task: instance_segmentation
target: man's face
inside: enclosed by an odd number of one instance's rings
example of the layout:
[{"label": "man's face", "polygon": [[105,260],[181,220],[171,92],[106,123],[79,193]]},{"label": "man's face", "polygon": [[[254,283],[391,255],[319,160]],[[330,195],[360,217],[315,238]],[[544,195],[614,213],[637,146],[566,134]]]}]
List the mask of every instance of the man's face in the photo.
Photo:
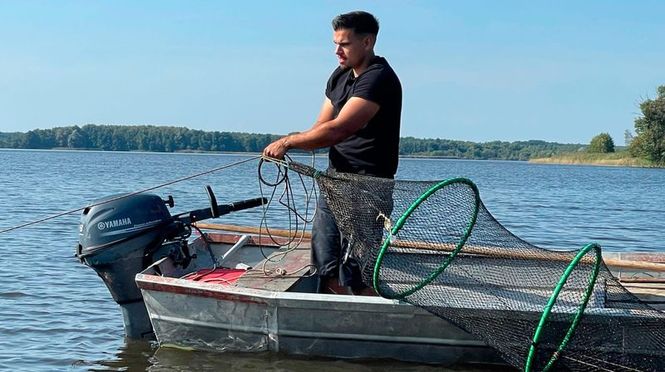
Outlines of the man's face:
[{"label": "man's face", "polygon": [[359,65],[364,61],[369,50],[371,50],[369,36],[359,36],[349,29],[338,29],[340,30],[334,31],[333,40],[336,45],[335,54],[337,55],[339,64],[344,67],[351,68],[357,67]]}]

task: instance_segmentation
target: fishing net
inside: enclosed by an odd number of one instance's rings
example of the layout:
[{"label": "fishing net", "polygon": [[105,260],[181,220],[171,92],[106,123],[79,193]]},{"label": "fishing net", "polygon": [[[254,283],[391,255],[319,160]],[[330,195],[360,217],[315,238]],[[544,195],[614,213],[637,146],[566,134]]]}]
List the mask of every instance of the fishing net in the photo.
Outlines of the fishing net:
[{"label": "fishing net", "polygon": [[603,262],[599,245],[590,244],[573,251],[551,251],[534,246],[514,235],[498,222],[483,205],[476,186],[467,179],[459,178],[436,182],[394,180],[330,172],[323,173],[291,161],[290,169],[315,178],[348,244],[348,253],[361,265],[364,282],[386,298],[399,299],[420,307],[457,325],[499,351],[506,362],[522,370],[609,370],[614,371],[665,370],[665,314],[642,302],[622,286]]}]

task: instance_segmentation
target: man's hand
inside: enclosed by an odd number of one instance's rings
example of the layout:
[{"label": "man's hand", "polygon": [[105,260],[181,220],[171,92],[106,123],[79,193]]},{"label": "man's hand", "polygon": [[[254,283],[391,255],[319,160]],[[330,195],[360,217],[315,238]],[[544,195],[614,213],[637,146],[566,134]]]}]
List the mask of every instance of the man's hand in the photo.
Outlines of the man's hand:
[{"label": "man's hand", "polygon": [[263,151],[263,155],[266,156],[279,159],[283,159],[286,152],[290,149],[290,145],[288,139],[288,135],[287,137],[283,137],[273,142],[266,147]]},{"label": "man's hand", "polygon": [[[295,148],[307,151],[335,145],[344,140],[364,127],[379,110],[379,105],[371,101],[357,97],[351,97],[346,103],[336,118],[332,118],[332,105],[329,100],[325,101],[318,121],[308,130],[303,132],[291,134],[275,141],[266,147],[263,152],[264,156],[281,159],[289,149]],[[330,119],[327,121],[321,121],[326,119]]]}]

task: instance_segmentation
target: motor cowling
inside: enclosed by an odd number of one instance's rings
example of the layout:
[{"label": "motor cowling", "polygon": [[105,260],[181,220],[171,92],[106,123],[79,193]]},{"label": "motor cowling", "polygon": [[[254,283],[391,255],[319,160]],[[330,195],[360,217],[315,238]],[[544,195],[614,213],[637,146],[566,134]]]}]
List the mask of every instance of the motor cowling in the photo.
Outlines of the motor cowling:
[{"label": "motor cowling", "polygon": [[[118,195],[93,201],[90,207],[84,209],[79,228],[79,243],[77,255],[85,264],[91,267],[104,279],[115,301],[121,304],[125,302],[142,298],[134,282],[134,275],[143,270],[151,263],[150,256],[161,244],[168,233],[172,219],[165,202],[159,196],[151,194],[138,194],[125,197]],[[117,277],[127,278],[128,283],[108,276],[118,271],[131,273],[131,275],[121,275]]]},{"label": "motor cowling", "polygon": [[[93,201],[90,207],[84,208],[79,228],[79,244],[77,248],[77,257],[85,264],[95,270],[105,283],[115,301],[120,305],[126,318],[140,319],[147,318],[141,294],[135,282],[135,275],[152,263],[152,254],[157,250],[173,228],[172,217],[166,205],[173,205],[172,198],[166,202],[155,194],[138,194],[134,195],[117,195]],[[126,332],[130,338],[142,338],[145,332],[151,332],[150,322],[135,322],[132,326],[125,321]]]}]

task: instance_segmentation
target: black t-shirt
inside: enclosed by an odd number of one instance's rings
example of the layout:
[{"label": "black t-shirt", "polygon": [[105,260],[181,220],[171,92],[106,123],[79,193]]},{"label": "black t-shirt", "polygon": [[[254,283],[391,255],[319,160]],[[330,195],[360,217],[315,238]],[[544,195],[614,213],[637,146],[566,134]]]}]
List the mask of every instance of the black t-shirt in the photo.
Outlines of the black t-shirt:
[{"label": "black t-shirt", "polygon": [[398,163],[400,122],[401,118],[402,92],[400,81],[395,73],[384,58],[376,56],[371,62],[367,69],[359,77],[354,77],[353,70],[339,67],[333,72],[327,83],[326,94],[333,104],[335,118],[350,97],[357,97],[369,100],[379,105],[379,110],[375,115],[363,128],[340,143],[330,148],[329,155],[330,167],[337,171],[375,176],[387,178],[393,178],[396,172]]}]

